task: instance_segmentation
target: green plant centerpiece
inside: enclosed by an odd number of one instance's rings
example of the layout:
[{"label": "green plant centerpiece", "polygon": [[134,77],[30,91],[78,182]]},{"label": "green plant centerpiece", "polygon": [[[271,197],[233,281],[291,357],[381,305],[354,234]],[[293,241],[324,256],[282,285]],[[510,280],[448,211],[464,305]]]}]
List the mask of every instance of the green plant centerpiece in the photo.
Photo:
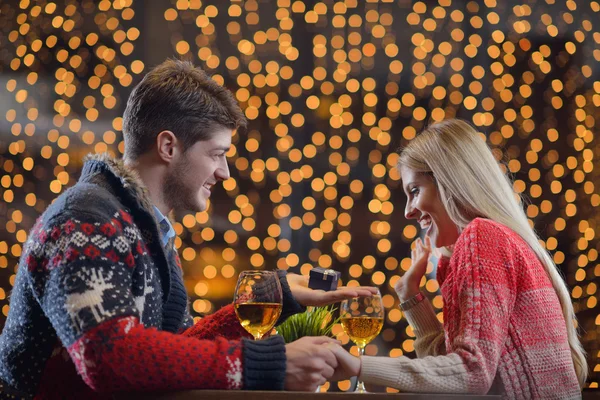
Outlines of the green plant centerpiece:
[{"label": "green plant centerpiece", "polygon": [[332,329],[335,324],[339,323],[340,317],[335,318],[334,314],[337,309],[333,306],[327,306],[323,307],[309,307],[305,312],[296,314],[290,317],[276,328],[277,333],[284,338],[285,343],[290,343],[305,336],[326,336],[333,337],[332,333]]}]

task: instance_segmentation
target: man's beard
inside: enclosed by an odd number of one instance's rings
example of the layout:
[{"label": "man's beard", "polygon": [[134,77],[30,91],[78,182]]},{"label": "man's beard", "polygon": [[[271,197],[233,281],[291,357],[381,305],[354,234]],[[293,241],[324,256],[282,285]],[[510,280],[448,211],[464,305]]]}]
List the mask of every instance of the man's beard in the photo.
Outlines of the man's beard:
[{"label": "man's beard", "polygon": [[191,174],[189,161],[185,153],[181,160],[175,163],[172,169],[166,173],[163,183],[163,198],[166,204],[168,204],[170,209],[175,209],[198,212],[200,207],[197,198],[197,194],[191,185],[187,183],[187,177]]}]

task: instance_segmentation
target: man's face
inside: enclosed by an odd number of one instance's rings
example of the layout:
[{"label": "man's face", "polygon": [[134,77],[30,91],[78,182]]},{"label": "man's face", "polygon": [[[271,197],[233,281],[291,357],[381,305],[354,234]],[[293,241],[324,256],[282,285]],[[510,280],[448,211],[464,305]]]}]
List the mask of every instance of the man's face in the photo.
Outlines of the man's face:
[{"label": "man's face", "polygon": [[163,197],[171,208],[177,208],[197,212],[206,210],[212,187],[220,181],[226,180],[230,177],[226,154],[231,146],[232,130],[227,128],[219,127],[213,131],[209,140],[196,142],[193,146],[182,152],[180,156],[170,167],[166,175],[163,185]]}]

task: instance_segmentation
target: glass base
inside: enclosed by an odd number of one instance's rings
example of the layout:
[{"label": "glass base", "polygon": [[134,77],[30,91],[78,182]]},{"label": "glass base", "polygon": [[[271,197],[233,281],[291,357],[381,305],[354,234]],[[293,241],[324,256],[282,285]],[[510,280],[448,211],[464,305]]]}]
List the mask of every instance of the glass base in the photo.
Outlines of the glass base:
[{"label": "glass base", "polygon": [[356,388],[354,392],[355,393],[369,393],[365,388],[364,383],[358,380]]}]

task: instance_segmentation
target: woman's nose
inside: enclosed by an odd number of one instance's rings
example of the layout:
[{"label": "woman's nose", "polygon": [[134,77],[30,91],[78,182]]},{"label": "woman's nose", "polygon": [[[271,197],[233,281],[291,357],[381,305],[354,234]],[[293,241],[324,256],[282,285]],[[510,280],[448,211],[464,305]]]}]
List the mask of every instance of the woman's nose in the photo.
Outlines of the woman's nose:
[{"label": "woman's nose", "polygon": [[405,209],[405,218],[408,219],[414,219],[418,217],[418,209],[415,208],[412,204],[412,202],[407,202]]}]

